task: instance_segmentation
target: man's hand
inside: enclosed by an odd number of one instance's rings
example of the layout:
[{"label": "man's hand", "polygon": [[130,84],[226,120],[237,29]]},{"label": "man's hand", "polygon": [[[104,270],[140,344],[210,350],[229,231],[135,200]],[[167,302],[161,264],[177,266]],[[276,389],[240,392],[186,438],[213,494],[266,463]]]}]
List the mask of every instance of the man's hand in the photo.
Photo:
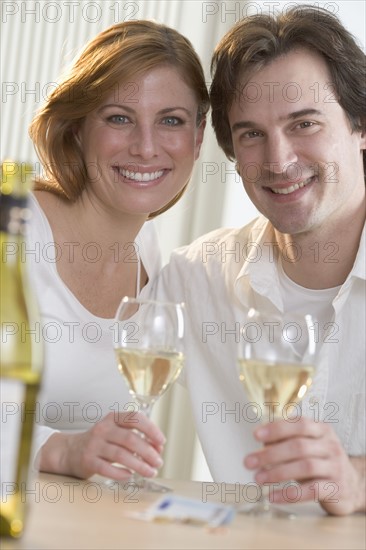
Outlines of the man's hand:
[{"label": "man's hand", "polygon": [[297,422],[291,422],[280,420],[258,427],[254,433],[256,438],[264,444],[263,448],[245,458],[244,463],[247,468],[257,470],[255,478],[259,484],[268,483],[279,483],[296,479],[299,487],[288,486],[287,491],[278,490],[273,492],[273,502],[279,503],[316,500],[329,514],[338,515],[344,515],[356,512],[365,512],[365,457],[349,457],[345,452],[336,434],[329,424],[316,422],[304,417]]}]

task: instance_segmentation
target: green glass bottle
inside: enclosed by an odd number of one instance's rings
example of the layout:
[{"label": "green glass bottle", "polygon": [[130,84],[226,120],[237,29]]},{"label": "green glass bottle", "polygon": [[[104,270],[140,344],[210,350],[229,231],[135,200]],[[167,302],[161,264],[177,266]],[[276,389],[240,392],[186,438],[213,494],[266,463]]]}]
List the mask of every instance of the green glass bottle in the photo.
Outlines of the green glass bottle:
[{"label": "green glass bottle", "polygon": [[26,222],[31,214],[26,204],[32,181],[32,168],[29,164],[5,161],[1,165],[0,212],[0,235],[1,253],[0,276],[0,343],[1,347],[0,364],[1,387],[0,448],[0,469],[1,491],[0,531],[2,536],[19,537],[23,531],[27,505],[25,498],[31,459],[32,438],[36,409],[36,402],[41,380],[42,364],[42,350],[41,339],[36,336],[35,326],[39,320],[35,300],[27,279],[26,266],[22,259],[22,248],[25,243]]}]

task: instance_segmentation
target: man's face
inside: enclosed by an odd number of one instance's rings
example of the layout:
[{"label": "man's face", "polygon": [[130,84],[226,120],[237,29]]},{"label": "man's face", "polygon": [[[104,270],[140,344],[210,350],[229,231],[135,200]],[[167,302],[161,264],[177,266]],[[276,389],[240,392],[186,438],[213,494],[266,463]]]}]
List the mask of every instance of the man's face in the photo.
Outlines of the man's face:
[{"label": "man's face", "polygon": [[253,74],[247,84],[243,86],[228,113],[235,155],[246,192],[259,211],[268,218],[276,229],[282,233],[295,234],[337,227],[340,221],[351,220],[355,212],[360,209],[365,196],[365,185],[363,175],[362,151],[366,146],[366,138],[357,132],[352,133],[348,118],[338,102],[328,69],[323,59],[317,54],[305,49],[301,49],[279,57],[261,70]]}]

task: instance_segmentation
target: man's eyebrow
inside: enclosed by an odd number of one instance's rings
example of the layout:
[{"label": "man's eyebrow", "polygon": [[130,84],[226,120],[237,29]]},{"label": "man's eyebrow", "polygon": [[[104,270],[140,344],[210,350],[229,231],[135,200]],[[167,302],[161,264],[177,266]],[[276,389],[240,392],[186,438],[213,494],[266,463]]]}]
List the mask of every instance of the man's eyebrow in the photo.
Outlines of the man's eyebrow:
[{"label": "man's eyebrow", "polygon": [[248,120],[244,120],[244,121],[235,122],[231,128],[232,133],[233,132],[243,129],[249,128],[253,128],[258,126],[258,124],[252,121]]},{"label": "man's eyebrow", "polygon": [[297,111],[296,111],[284,117],[281,118],[284,119],[289,119],[291,120],[299,118],[310,115],[324,116],[322,112],[316,109],[311,108],[307,108]]},{"label": "man's eyebrow", "polygon": [[[322,112],[316,109],[310,108],[306,108],[308,109],[304,109],[290,113],[286,116],[280,117],[280,120],[295,120],[302,117],[307,116],[314,116],[312,115],[320,116],[324,116]],[[234,132],[242,129],[253,128],[258,127],[258,123],[250,120],[242,120],[244,121],[239,121],[233,124],[230,131]]]}]

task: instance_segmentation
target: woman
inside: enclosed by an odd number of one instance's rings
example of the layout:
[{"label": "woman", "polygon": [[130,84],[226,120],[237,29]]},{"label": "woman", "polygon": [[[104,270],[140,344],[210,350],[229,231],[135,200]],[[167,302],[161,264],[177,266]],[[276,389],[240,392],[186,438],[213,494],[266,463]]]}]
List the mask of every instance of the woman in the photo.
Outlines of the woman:
[{"label": "woman", "polygon": [[[128,21],[111,27],[91,41],[31,124],[30,133],[45,171],[46,179],[38,181],[32,200],[34,214],[29,238],[32,249],[38,250],[37,261],[32,262],[31,271],[42,313],[42,333],[46,346],[46,369],[43,386],[43,398],[39,407],[40,427],[36,444],[40,470],[86,478],[96,473],[117,480],[127,479],[132,469],[145,477],[154,476],[161,463],[164,436],[154,424],[140,413],[132,417],[126,410],[130,397],[117,368],[112,348],[113,317],[123,295],[147,294],[152,280],[159,268],[159,253],[153,228],[144,222],[168,209],[180,198],[188,182],[202,142],[208,103],[208,95],[200,62],[190,43],[175,30],[151,21]],[[145,434],[146,440],[134,432],[133,427]]]}]

